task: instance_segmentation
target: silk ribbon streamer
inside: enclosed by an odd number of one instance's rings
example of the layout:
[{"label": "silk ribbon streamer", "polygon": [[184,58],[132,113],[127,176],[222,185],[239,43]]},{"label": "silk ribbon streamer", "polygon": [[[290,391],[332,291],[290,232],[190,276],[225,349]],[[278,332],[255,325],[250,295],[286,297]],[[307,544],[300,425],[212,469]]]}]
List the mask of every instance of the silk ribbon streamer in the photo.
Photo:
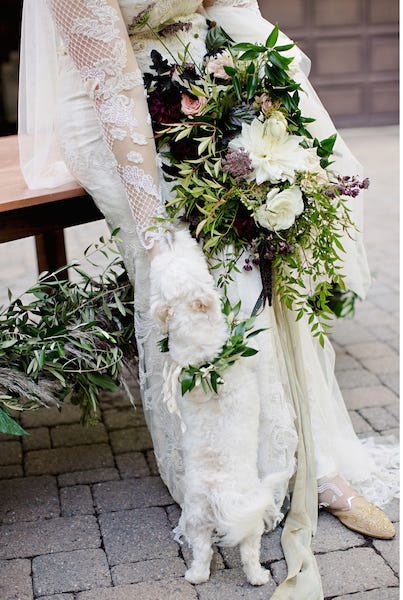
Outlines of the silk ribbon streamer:
[{"label": "silk ribbon streamer", "polygon": [[285,523],[281,539],[282,546],[288,569],[287,577],[280,585],[272,596],[272,600],[323,600],[323,592],[320,574],[311,547],[311,540],[316,531],[317,521],[317,486],[314,453],[307,389],[304,370],[298,369],[298,356],[303,352],[303,348],[295,348],[294,338],[291,334],[289,319],[294,319],[295,315],[274,298],[274,309],[287,369],[290,389],[296,415],[296,427],[298,435],[297,466],[290,508]]}]

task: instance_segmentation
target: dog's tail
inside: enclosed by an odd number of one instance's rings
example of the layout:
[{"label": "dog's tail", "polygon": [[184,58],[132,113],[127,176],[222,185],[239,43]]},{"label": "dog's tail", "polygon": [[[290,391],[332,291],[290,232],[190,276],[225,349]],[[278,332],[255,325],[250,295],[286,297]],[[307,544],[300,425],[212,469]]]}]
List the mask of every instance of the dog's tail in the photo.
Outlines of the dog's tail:
[{"label": "dog's tail", "polygon": [[283,516],[280,511],[281,502],[287,486],[288,475],[283,472],[269,475],[262,480],[253,488],[243,493],[232,490],[218,490],[212,494],[211,503],[217,525],[217,538],[213,541],[222,546],[235,546],[252,533],[263,527],[264,522],[269,529],[274,528]]}]

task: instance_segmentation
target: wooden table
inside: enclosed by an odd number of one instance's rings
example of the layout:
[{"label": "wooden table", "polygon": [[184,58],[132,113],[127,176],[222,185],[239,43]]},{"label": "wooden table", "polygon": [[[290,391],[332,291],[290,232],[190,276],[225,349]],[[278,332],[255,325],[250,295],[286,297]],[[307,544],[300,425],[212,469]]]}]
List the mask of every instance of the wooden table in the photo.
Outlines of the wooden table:
[{"label": "wooden table", "polygon": [[14,240],[30,236],[35,236],[38,267],[39,271],[53,271],[66,264],[66,255],[64,237],[64,228],[97,220],[102,219],[103,215],[96,207],[91,197],[77,184],[73,183],[50,189],[29,190],[27,187],[19,166],[19,157],[17,136],[0,137],[0,243]]}]

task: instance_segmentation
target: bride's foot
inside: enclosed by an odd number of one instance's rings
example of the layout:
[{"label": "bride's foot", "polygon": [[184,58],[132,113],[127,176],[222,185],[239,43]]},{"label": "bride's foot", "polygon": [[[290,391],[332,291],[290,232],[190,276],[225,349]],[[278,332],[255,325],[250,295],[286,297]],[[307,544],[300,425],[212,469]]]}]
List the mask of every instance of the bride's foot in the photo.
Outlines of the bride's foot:
[{"label": "bride's foot", "polygon": [[395,528],[383,511],[366,500],[361,496],[352,488],[348,484],[341,476],[337,475],[332,477],[324,477],[318,480],[318,499],[320,508],[324,508],[343,523],[348,528],[368,536],[381,539],[392,539],[395,535]]}]

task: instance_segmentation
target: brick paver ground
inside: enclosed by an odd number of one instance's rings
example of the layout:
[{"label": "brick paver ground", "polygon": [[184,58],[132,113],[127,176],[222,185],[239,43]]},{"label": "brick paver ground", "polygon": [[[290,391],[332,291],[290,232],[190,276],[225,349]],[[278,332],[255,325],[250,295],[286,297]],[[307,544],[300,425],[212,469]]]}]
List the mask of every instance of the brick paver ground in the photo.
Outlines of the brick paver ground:
[{"label": "brick paver ground", "polygon": [[[141,409],[134,411],[122,395],[107,395],[101,401],[101,425],[85,431],[78,425],[79,415],[74,407],[66,407],[60,414],[53,410],[25,414],[22,420],[31,435],[22,440],[0,436],[0,600],[249,600],[268,599],[286,572],[277,530],[263,538],[262,560],[271,570],[274,579],[263,588],[255,588],[245,583],[237,549],[215,551],[211,581],[202,585],[192,586],[183,579],[190,550],[173,542],[172,527],[176,525],[179,512],[159,478]],[[396,163],[398,141],[396,128],[346,130],[345,138],[366,167],[373,184],[367,199],[366,224],[367,242],[374,283],[367,300],[359,305],[354,320],[336,323],[333,335],[337,356],[336,367],[339,381],[357,433],[361,436],[398,434],[398,310],[397,227],[398,205]],[[347,530],[329,514],[320,514],[318,533],[313,543],[327,600],[398,600],[398,541],[375,541]],[[0,260],[0,303],[5,300],[8,285],[21,292],[35,279],[31,239],[2,246]],[[67,236],[70,255],[76,254],[105,227],[101,223],[71,229]],[[397,500],[386,508],[393,522],[399,519]]]}]

